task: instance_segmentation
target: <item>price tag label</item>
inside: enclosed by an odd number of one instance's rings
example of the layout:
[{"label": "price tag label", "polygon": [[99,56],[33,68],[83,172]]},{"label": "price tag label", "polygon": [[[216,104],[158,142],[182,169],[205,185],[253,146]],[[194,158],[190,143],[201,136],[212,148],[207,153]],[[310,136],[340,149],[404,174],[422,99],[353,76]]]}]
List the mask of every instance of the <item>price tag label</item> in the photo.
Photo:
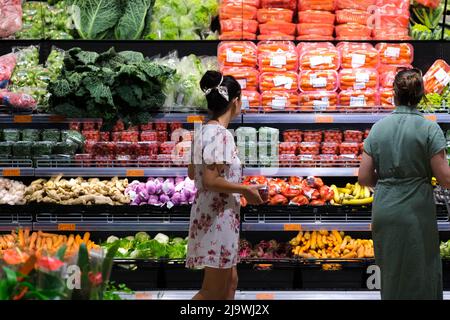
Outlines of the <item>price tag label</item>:
[{"label": "price tag label", "polygon": [[17,177],[21,175],[21,172],[19,168],[4,168],[2,172],[2,176],[7,177]]},{"label": "price tag label", "polygon": [[64,116],[56,115],[52,115],[50,116],[49,117],[49,121],[53,123],[59,123],[63,122],[66,118]]},{"label": "price tag label", "polygon": [[284,110],[287,104],[287,99],[284,97],[279,97],[272,100],[272,109],[277,110]]},{"label": "price tag label", "polygon": [[129,177],[143,177],[144,175],[144,170],[140,169],[131,169],[126,171],[126,176]]},{"label": "price tag label", "polygon": [[277,68],[280,68],[287,64],[287,59],[286,55],[282,54],[278,54],[271,57],[271,66],[273,66]]},{"label": "price tag label", "polygon": [[329,103],[328,98],[322,98],[322,100],[314,100],[313,102],[314,110],[317,111],[326,111],[329,106]]},{"label": "price tag label", "polygon": [[283,229],[285,231],[301,231],[302,229],[302,228],[301,224],[284,224]]},{"label": "price tag label", "polygon": [[242,109],[245,110],[249,110],[250,108],[250,104],[248,98],[248,97],[243,96],[241,100],[242,102]]},{"label": "price tag label", "polygon": [[228,49],[226,53],[226,61],[232,63],[241,63],[242,61],[242,55],[241,53],[237,53],[233,51],[230,49]]},{"label": "price tag label", "polygon": [[385,57],[395,58],[395,59],[399,58],[400,54],[400,48],[396,47],[387,47],[384,53]]},{"label": "price tag label", "polygon": [[357,97],[352,96],[351,98],[350,96],[350,107],[362,107],[366,106],[366,101],[364,96],[355,96]]},{"label": "price tag label", "polygon": [[240,79],[236,81],[239,83],[239,84],[241,88],[242,90],[243,88],[243,90],[247,88],[247,80],[245,79]]},{"label": "price tag label", "polygon": [[356,82],[362,83],[366,83],[369,82],[370,78],[370,77],[369,73],[365,72],[358,72],[355,74],[356,80]]},{"label": "price tag label", "polygon": [[276,87],[283,86],[287,84],[289,78],[284,76],[276,76],[273,78],[274,86]]},{"label": "price tag label", "polygon": [[444,86],[446,86],[450,81],[450,76],[444,69],[440,68],[434,75],[437,80]]},{"label": "price tag label", "polygon": [[76,229],[76,225],[74,224],[58,224],[57,228],[59,232],[60,231],[75,231]]},{"label": "price tag label", "polygon": [[135,299],[138,300],[149,300],[153,299],[153,297],[151,293],[145,292],[138,292],[136,293],[135,294]]},{"label": "price tag label", "polygon": [[437,120],[437,116],[434,114],[427,114],[429,115],[425,115],[424,117],[429,120],[432,121],[436,122]]},{"label": "price tag label", "polygon": [[274,294],[272,293],[259,293],[257,294],[256,295],[256,300],[274,300],[275,298]]},{"label": "price tag label", "polygon": [[363,54],[352,54],[352,60],[351,64],[353,68],[358,68],[363,66],[364,65],[365,65],[366,60],[366,56]]},{"label": "price tag label", "polygon": [[316,115],[315,120],[316,123],[333,123],[334,121],[334,120],[333,116],[325,115]]},{"label": "price tag label", "polygon": [[357,90],[361,90],[366,88],[366,84],[361,82],[356,82],[358,83],[354,83],[354,89]]},{"label": "price tag label", "polygon": [[315,88],[322,88],[326,87],[327,83],[327,79],[322,77],[318,77],[316,78],[312,77],[310,80],[311,85]]},{"label": "price tag label", "polygon": [[192,116],[187,116],[187,123],[203,122],[204,120],[204,116],[200,115],[190,115]]},{"label": "price tag label", "polygon": [[30,115],[15,115],[13,121],[15,123],[31,123],[32,121],[32,116]]}]

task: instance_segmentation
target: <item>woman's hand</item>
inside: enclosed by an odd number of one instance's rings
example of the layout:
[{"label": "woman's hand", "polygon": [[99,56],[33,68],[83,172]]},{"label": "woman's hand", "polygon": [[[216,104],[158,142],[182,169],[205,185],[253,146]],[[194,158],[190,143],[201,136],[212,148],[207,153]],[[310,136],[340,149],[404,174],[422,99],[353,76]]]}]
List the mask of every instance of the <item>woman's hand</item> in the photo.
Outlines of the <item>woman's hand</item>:
[{"label": "woman's hand", "polygon": [[241,194],[245,197],[249,204],[254,205],[259,205],[264,203],[260,195],[259,190],[260,189],[265,187],[265,185],[249,185],[243,190],[245,191]]}]

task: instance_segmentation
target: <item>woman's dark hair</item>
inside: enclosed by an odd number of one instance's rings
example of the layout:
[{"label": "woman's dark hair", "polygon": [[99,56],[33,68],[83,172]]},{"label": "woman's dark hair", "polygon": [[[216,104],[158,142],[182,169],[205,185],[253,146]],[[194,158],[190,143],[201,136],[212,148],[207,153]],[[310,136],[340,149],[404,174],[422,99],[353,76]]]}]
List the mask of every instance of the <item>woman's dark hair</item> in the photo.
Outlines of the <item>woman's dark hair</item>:
[{"label": "woman's dark hair", "polygon": [[[206,97],[209,111],[210,110],[214,119],[215,118],[219,117],[227,112],[230,106],[230,103],[233,99],[241,97],[241,88],[239,84],[233,76],[223,76],[220,72],[214,71],[207,71],[202,78],[200,82],[200,86],[203,92],[205,92]],[[218,85],[223,86],[227,89],[228,93],[228,101],[219,91]]]},{"label": "woman's dark hair", "polygon": [[403,70],[397,73],[394,82],[395,104],[400,105],[412,107],[416,107],[421,100],[424,94],[424,87],[422,75],[421,71],[417,69],[406,69],[408,70]]}]

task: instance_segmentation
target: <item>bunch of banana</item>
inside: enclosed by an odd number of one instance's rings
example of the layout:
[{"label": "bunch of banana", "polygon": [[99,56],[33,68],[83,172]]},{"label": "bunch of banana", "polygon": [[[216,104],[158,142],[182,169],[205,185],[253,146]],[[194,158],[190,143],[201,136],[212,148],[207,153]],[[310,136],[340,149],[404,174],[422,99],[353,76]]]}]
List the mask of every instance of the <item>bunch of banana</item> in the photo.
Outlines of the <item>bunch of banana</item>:
[{"label": "bunch of banana", "polygon": [[331,185],[331,189],[333,190],[334,194],[334,198],[329,202],[333,205],[339,206],[340,205],[367,205],[373,203],[373,192],[369,187],[361,186],[358,182],[354,185],[349,183],[343,188],[339,188],[335,185]]},{"label": "bunch of banana", "polygon": [[373,241],[365,239],[353,239],[349,236],[335,230],[329,232],[325,230],[320,231],[306,232],[301,232],[294,238],[290,242],[293,248],[292,251],[294,255],[299,256],[303,258],[320,259],[341,258],[345,259],[360,258],[371,258],[374,256]]}]

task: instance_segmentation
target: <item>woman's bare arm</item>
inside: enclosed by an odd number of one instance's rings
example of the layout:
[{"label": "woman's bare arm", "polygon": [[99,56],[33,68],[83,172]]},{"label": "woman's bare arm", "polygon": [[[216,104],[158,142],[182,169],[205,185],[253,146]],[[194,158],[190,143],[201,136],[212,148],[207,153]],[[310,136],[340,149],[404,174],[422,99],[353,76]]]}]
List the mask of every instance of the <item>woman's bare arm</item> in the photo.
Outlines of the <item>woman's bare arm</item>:
[{"label": "woman's bare arm", "polygon": [[188,177],[192,180],[194,180],[195,176],[195,168],[193,164],[189,164],[188,169]]},{"label": "woman's bare arm", "polygon": [[214,192],[227,193],[238,193],[244,195],[247,200],[250,204],[262,204],[263,202],[259,194],[258,189],[263,186],[257,185],[253,185],[249,186],[235,183],[232,183],[228,181],[220,175],[220,171],[221,173],[224,165],[207,165],[203,171],[203,175],[202,180],[203,185],[206,190]]},{"label": "woman's bare arm", "polygon": [[442,150],[431,158],[431,166],[433,173],[437,180],[440,185],[445,188],[450,189],[450,169],[446,155],[446,154],[445,150]]},{"label": "woman's bare arm", "polygon": [[359,170],[358,179],[359,183],[364,186],[373,187],[375,186],[378,180],[378,177],[376,173],[373,158],[365,152],[363,152],[362,159]]}]

